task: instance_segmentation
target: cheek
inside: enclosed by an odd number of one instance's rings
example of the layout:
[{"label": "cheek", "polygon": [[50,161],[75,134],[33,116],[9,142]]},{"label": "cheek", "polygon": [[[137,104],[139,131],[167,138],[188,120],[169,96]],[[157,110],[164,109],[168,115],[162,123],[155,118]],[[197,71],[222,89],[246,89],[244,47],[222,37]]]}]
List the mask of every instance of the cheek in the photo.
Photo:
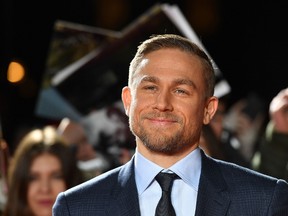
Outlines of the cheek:
[{"label": "cheek", "polygon": [[131,116],[132,113],[134,115],[139,113],[139,111],[143,109],[144,106],[145,108],[145,100],[139,100],[135,98],[131,101],[131,102],[128,112],[129,115]]},{"label": "cheek", "polygon": [[37,185],[34,183],[30,183],[28,187],[27,194],[27,198],[28,202],[33,199],[33,197],[37,192]]},{"label": "cheek", "polygon": [[145,113],[149,112],[150,108],[150,106],[146,103],[141,101],[141,103],[140,104],[138,100],[134,100],[133,103],[131,103],[129,111],[129,120],[131,127],[133,124],[133,127],[137,127],[141,120],[141,115],[145,114]]},{"label": "cheek", "polygon": [[190,108],[191,109],[186,109],[186,112],[184,113],[187,124],[192,125],[190,124],[195,125],[197,123],[202,124],[204,118],[203,113],[204,112],[200,109],[196,109]]},{"label": "cheek", "polygon": [[52,183],[52,186],[53,190],[52,188],[53,193],[59,195],[57,194],[63,191],[66,190],[66,185],[64,181],[65,180],[56,180],[56,181]]}]

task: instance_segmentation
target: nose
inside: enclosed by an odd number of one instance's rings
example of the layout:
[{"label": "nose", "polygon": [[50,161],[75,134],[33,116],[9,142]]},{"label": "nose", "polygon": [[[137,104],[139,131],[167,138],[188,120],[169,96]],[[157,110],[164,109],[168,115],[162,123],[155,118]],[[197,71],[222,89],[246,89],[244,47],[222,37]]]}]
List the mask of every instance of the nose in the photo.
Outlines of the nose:
[{"label": "nose", "polygon": [[43,179],[40,184],[39,187],[40,185],[40,191],[45,192],[46,192],[46,193],[50,191],[51,187],[51,182],[50,181],[45,179],[46,180]]},{"label": "nose", "polygon": [[172,103],[172,97],[169,93],[168,91],[161,91],[156,97],[155,105],[155,109],[157,109],[161,111],[172,111],[173,108]]}]

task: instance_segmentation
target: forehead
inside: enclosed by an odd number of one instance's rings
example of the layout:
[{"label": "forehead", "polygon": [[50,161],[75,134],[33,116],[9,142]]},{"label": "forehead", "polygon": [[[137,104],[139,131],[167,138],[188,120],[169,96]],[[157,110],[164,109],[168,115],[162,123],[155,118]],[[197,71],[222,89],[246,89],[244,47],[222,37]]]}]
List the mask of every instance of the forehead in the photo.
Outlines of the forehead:
[{"label": "forehead", "polygon": [[35,158],[32,163],[31,167],[31,171],[45,171],[53,169],[59,169],[61,166],[60,160],[54,155],[47,153],[43,153],[45,154],[41,154],[36,157]]},{"label": "forehead", "polygon": [[204,84],[203,72],[204,68],[201,61],[199,57],[190,53],[182,51],[178,49],[165,48],[160,50],[154,51],[144,56],[137,69],[135,75],[137,77],[145,75],[165,78],[166,79],[185,79],[192,80],[200,84]]}]

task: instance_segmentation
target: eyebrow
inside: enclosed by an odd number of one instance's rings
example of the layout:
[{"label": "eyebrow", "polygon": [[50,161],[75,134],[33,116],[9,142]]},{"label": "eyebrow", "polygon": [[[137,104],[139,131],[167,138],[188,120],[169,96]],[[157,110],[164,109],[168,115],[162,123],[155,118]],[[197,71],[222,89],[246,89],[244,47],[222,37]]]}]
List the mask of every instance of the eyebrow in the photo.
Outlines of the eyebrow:
[{"label": "eyebrow", "polygon": [[194,88],[196,88],[196,84],[191,80],[187,79],[176,79],[174,82],[179,85],[186,85],[190,86]]},{"label": "eyebrow", "polygon": [[158,83],[159,81],[159,79],[153,76],[144,76],[141,80],[140,82],[143,83],[143,82],[147,82]]},{"label": "eyebrow", "polygon": [[[193,81],[188,79],[178,78],[173,81],[174,84],[179,85],[186,85],[190,86],[194,88],[196,88],[196,85]],[[159,78],[152,76],[145,76],[141,81],[141,83],[146,82],[159,83]]]}]

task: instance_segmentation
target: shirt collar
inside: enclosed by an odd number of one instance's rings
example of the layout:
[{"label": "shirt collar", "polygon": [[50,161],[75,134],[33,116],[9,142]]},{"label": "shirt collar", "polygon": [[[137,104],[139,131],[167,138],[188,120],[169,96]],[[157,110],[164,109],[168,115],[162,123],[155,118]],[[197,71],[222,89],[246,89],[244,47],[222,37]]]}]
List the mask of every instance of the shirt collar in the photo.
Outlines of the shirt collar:
[{"label": "shirt collar", "polygon": [[[186,183],[197,191],[198,191],[198,188],[201,170],[201,156],[199,148],[197,148],[186,156],[186,157],[182,159],[168,169],[175,173]],[[144,156],[140,154],[136,147],[135,156],[135,178],[138,191],[141,195],[152,182],[154,178],[159,172],[163,170],[163,168],[145,158]]]}]

